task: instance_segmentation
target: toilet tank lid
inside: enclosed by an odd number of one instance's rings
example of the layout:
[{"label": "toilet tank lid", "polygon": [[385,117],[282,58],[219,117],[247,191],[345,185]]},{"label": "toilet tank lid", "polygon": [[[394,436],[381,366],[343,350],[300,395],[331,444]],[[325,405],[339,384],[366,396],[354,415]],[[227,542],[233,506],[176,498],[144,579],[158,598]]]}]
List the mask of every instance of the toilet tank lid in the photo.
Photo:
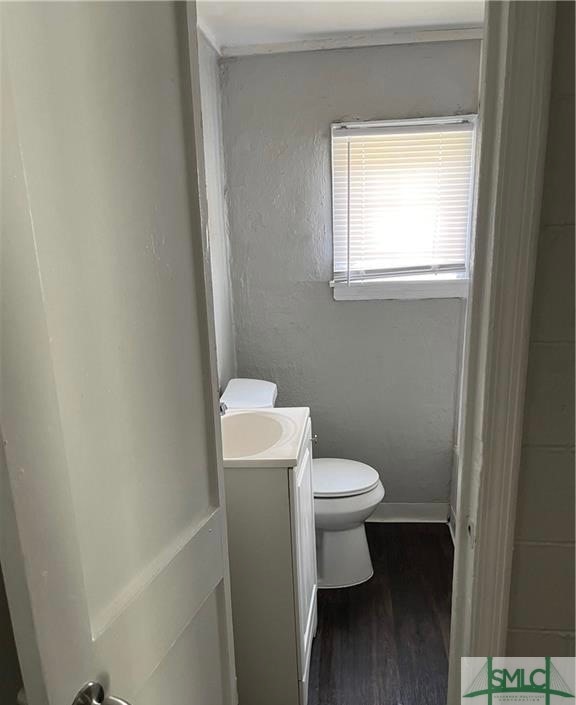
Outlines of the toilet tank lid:
[{"label": "toilet tank lid", "polygon": [[277,384],[264,380],[241,378],[233,378],[228,383],[220,399],[230,409],[270,408],[274,406],[277,398]]}]

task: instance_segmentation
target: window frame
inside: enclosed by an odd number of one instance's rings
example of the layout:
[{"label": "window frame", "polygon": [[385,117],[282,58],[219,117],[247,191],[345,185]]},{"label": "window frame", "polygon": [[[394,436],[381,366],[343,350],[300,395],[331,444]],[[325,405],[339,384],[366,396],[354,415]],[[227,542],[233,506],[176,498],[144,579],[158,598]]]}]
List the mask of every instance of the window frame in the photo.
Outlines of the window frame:
[{"label": "window frame", "polygon": [[[423,118],[412,118],[388,120],[351,121],[335,122],[331,124],[330,137],[331,161],[331,178],[330,182],[331,198],[332,261],[332,279],[330,283],[335,300],[409,299],[448,298],[466,298],[468,293],[474,204],[476,184],[476,163],[478,124],[478,114],[463,114]],[[384,276],[378,279],[370,279],[345,282],[335,280],[334,261],[334,225],[332,221],[334,210],[333,167],[334,133],[341,128],[375,130],[384,128],[451,125],[469,123],[472,128],[471,178],[466,246],[465,272],[445,272],[401,273]]]}]

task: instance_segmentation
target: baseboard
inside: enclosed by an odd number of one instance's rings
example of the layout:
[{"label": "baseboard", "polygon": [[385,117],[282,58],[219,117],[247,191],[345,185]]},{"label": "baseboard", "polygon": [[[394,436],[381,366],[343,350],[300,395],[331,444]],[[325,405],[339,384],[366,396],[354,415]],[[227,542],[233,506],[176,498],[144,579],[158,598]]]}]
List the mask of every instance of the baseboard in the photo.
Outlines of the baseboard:
[{"label": "baseboard", "polygon": [[393,522],[402,523],[406,522],[421,523],[446,523],[448,520],[450,509],[448,502],[430,503],[396,503],[382,502],[377,507],[374,513],[368,520],[370,522]]},{"label": "baseboard", "polygon": [[454,510],[451,505],[449,508],[449,513],[448,524],[453,544],[455,545],[456,518],[455,515]]}]

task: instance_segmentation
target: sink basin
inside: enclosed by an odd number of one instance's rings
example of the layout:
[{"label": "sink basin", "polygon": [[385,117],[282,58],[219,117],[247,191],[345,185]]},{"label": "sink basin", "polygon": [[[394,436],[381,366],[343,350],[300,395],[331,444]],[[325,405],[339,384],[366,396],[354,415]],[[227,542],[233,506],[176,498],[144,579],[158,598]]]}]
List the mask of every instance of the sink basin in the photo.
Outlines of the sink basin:
[{"label": "sink basin", "polygon": [[235,458],[254,455],[265,451],[275,445],[282,437],[284,429],[282,422],[278,418],[268,414],[251,412],[233,414],[224,418],[222,424],[223,450],[224,457]]},{"label": "sink basin", "polygon": [[309,414],[309,410],[303,407],[282,409],[233,411],[224,415],[221,419],[223,454],[225,467],[290,467],[296,463],[299,450]]}]

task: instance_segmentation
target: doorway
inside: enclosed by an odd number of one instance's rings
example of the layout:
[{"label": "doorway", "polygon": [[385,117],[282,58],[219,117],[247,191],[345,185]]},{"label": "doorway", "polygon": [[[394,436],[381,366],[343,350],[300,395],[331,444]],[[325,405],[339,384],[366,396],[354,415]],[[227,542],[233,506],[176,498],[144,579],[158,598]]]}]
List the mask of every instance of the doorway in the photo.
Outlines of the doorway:
[{"label": "doorway", "polygon": [[[549,77],[554,9],[547,3],[491,3],[488,13],[486,43],[483,66],[483,116],[476,219],[475,277],[466,330],[465,375],[462,394],[461,441],[456,527],[456,561],[454,574],[448,702],[453,705],[459,701],[459,656],[503,652],[505,647],[515,495],[526,358],[527,332],[541,182],[543,136],[546,129],[546,87]],[[386,571],[377,543],[388,544],[392,553],[399,544],[408,555],[414,555],[415,544],[425,543],[449,566],[449,547],[435,529],[420,537],[417,528],[398,531],[384,524],[368,528],[378,568],[382,568],[382,583],[403,583],[404,575]],[[219,615],[209,615],[226,633],[226,566],[219,573],[223,588],[217,600]],[[218,426],[210,417],[216,394],[211,390],[205,411],[208,437],[218,464],[218,440],[211,435]],[[336,594],[327,597],[325,615],[347,609]],[[214,352],[208,344],[203,346],[204,373],[211,376],[208,361],[214,366]],[[441,615],[438,637],[446,649],[446,612]],[[519,361],[514,373],[510,375],[509,359]],[[517,179],[506,177],[524,173],[521,189]],[[21,622],[14,626],[23,634],[25,625]],[[10,570],[10,560],[4,552],[3,559]],[[231,677],[230,663],[222,668]],[[398,590],[397,601],[405,592]]]}]

